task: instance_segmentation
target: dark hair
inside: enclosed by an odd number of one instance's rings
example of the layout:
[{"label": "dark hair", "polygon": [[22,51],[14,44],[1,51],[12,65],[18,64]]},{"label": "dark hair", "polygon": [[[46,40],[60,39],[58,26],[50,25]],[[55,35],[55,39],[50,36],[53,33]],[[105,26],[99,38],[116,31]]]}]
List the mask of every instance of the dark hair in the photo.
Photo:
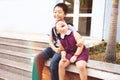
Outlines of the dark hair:
[{"label": "dark hair", "polygon": [[59,3],[55,5],[54,9],[57,7],[61,7],[66,15],[68,12],[68,6],[64,3]]}]

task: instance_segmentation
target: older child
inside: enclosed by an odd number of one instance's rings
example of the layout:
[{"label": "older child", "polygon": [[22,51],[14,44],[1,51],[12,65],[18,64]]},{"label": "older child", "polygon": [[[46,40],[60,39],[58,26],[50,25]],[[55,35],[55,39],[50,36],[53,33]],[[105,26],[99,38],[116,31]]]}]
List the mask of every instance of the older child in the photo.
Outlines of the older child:
[{"label": "older child", "polygon": [[59,80],[64,80],[65,72],[65,68],[71,63],[75,63],[77,68],[79,72],[80,78],[80,80],[87,80],[87,71],[86,67],[88,59],[88,51],[84,45],[84,44],[78,47],[78,46],[75,45],[81,41],[83,41],[83,39],[78,32],[74,32],[69,29],[67,25],[64,21],[58,21],[56,24],[56,29],[59,39],[60,42],[59,43],[60,47],[62,51],[61,52],[62,57],[59,63]]},{"label": "older child", "polygon": [[[60,49],[58,45],[58,39],[56,35],[55,30],[56,29],[52,28],[51,35],[49,37],[49,41],[50,47],[48,47],[44,50],[39,53],[35,58],[33,66],[32,75],[32,80],[42,80],[42,71],[46,60],[47,61],[50,57],[51,59],[50,68],[51,76],[51,80],[59,80],[58,77],[58,67],[59,61],[61,57],[62,56],[58,53],[60,53]],[[53,14],[55,21],[60,21],[58,20],[65,21],[64,18],[66,17],[68,10],[68,6],[66,4],[62,3],[57,3],[59,4],[56,4],[53,10]],[[73,27],[69,25],[69,27],[72,31],[73,29]]]}]

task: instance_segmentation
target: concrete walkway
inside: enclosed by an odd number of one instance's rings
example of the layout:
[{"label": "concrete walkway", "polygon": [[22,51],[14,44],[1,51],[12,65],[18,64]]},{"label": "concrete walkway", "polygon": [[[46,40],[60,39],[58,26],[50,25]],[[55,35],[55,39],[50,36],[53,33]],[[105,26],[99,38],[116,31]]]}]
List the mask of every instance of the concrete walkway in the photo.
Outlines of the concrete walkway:
[{"label": "concrete walkway", "polygon": [[[49,36],[47,34],[39,33],[32,33],[28,32],[30,33],[25,32],[21,32],[9,31],[0,31],[0,37],[4,37],[8,38],[19,39],[27,40],[36,41],[48,42]],[[102,42],[99,40],[99,39],[91,37],[87,37],[83,36],[84,39],[85,37],[85,43],[86,47],[91,47],[100,43]]]}]

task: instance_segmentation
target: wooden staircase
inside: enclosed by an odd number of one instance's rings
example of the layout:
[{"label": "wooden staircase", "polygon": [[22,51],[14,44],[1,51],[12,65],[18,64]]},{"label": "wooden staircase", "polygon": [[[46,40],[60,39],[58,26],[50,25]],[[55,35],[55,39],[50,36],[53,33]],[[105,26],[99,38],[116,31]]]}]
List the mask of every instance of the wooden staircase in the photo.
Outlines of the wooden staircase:
[{"label": "wooden staircase", "polygon": [[0,37],[0,80],[32,80],[31,76],[32,68],[32,64],[31,59],[33,56],[34,55],[37,53],[38,53],[42,50],[47,46],[48,46],[48,44],[44,42],[40,43],[41,42],[36,41],[21,39],[6,37],[2,37],[4,36]]},{"label": "wooden staircase", "polygon": [[[0,37],[0,80],[32,80],[32,74],[31,76],[32,68],[32,60],[36,54],[40,53],[40,51],[49,46],[48,43],[48,36],[44,35],[36,34],[35,35],[31,34],[25,34],[17,33],[19,34],[9,32],[5,33],[1,32]],[[101,62],[99,61],[89,60],[88,64],[87,65],[88,76],[93,78],[88,80],[120,80],[120,65],[113,64]],[[78,76],[78,71],[75,66],[76,65],[70,65],[67,69],[67,71],[71,74],[67,76],[70,78],[70,75],[73,75],[71,76],[72,78],[70,79],[74,79],[76,80],[78,79],[79,75]],[[84,38],[86,39],[86,46],[89,47],[90,47],[97,44],[99,43],[95,41],[88,38]],[[49,70],[50,61],[49,59],[46,63],[46,67],[47,67],[45,72],[44,73],[46,78],[46,76],[50,77],[48,73],[50,73]],[[77,75],[78,77],[74,77],[73,74]],[[49,78],[45,79],[45,80],[49,80]],[[69,80],[68,78],[67,80]]]}]

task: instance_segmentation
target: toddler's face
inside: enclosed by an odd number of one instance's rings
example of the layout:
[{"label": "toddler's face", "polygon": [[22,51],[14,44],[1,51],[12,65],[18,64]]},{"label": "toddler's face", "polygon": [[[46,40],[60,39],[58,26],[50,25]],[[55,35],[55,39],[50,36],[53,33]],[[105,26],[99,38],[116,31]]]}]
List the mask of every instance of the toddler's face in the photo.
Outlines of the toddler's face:
[{"label": "toddler's face", "polygon": [[63,21],[59,21],[56,23],[56,27],[57,33],[65,33],[68,29],[68,28],[67,24]]}]

